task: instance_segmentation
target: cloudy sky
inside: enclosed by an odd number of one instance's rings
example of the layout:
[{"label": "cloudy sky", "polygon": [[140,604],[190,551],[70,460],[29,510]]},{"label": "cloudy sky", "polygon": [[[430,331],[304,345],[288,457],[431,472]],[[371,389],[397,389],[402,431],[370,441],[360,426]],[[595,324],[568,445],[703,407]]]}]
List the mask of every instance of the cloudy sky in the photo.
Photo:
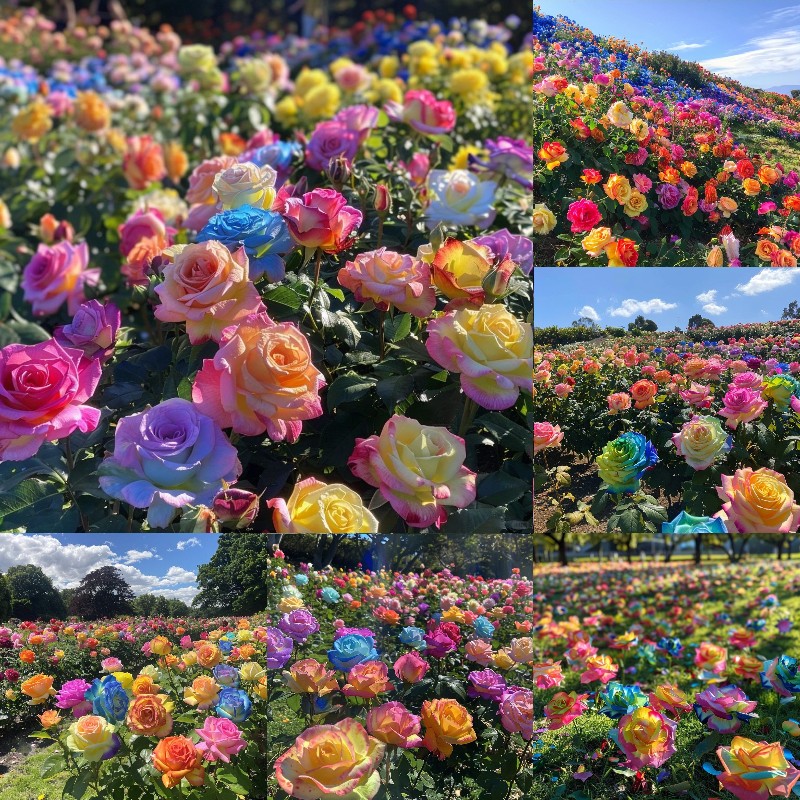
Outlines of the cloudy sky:
[{"label": "cloudy sky", "polygon": [[699,62],[712,71],[731,77],[747,85],[762,88],[787,85],[800,86],[800,4],[779,0],[648,0],[534,0],[546,14],[562,14],[600,34],[622,37],[649,50],[666,50],[687,59]]},{"label": "cloudy sky", "polygon": [[654,320],[663,331],[677,326],[685,328],[691,315],[699,313],[720,325],[778,320],[791,299],[800,301],[800,269],[776,268],[758,269],[714,268],[536,268],[535,273],[534,321],[537,326],[559,325],[568,326],[580,316],[587,316],[603,326],[625,327],[639,314]]},{"label": "cloudy sky", "polygon": [[215,551],[218,537],[212,534],[174,536],[176,535],[136,533],[86,536],[79,534],[0,534],[0,572],[4,572],[12,565],[31,564],[38,565],[59,589],[76,587],[87,573],[102,566],[111,565],[118,567],[136,595],[148,593],[178,599],[191,603],[198,591],[196,580],[198,566],[209,561]]}]

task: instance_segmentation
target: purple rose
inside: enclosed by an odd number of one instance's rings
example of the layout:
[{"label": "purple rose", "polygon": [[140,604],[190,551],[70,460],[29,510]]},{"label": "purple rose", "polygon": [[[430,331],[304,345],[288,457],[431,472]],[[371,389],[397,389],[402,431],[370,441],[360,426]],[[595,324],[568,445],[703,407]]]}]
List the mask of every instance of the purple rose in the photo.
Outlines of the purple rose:
[{"label": "purple rose", "polygon": [[56,696],[56,700],[55,705],[61,709],[71,709],[74,717],[80,717],[89,713],[92,709],[92,703],[86,700],[85,695],[87,691],[91,688],[91,684],[82,679],[74,679],[63,684]]},{"label": "purple rose", "polygon": [[670,184],[660,184],[655,190],[660,204],[663,209],[668,210],[677,206],[680,201],[680,192],[678,188]]},{"label": "purple rose", "polygon": [[533,270],[533,244],[531,239],[521,235],[511,234],[508,229],[504,228],[497,231],[474,238],[471,241],[477,244],[488,246],[493,253],[497,262],[502,261],[507,255],[518,264],[522,272],[527,275]]},{"label": "purple rose", "polygon": [[365,637],[377,638],[374,632],[366,628],[354,628],[342,627],[335,630],[334,635],[334,641],[344,636],[352,634],[359,635]]},{"label": "purple rose", "polygon": [[297,643],[302,644],[314,633],[319,630],[319,624],[313,615],[305,609],[296,609],[282,616],[279,622],[278,626],[281,631],[289,636]]},{"label": "purple rose", "polygon": [[468,697],[488,699],[499,702],[507,688],[506,680],[498,673],[491,669],[485,669],[480,671],[473,671],[469,673],[468,680],[471,684],[467,691]]},{"label": "purple rose", "polygon": [[229,488],[221,491],[214,497],[212,508],[218,520],[237,529],[244,528],[251,524],[257,515],[259,507],[259,496],[250,491],[234,488]]},{"label": "purple rose", "polygon": [[426,655],[435,658],[442,658],[457,649],[456,643],[446,635],[446,634],[441,628],[437,628],[431,632],[426,634],[423,638],[426,645]]},{"label": "purple rose", "polygon": [[107,359],[113,352],[115,341],[121,322],[121,313],[117,306],[112,303],[103,304],[95,299],[80,304],[70,324],[56,327],[52,337],[65,347],[71,347],[82,350],[86,359]]},{"label": "purple rose", "polygon": [[358,132],[350,130],[342,123],[332,120],[318,123],[309,140],[305,151],[307,164],[312,168],[318,170],[323,170],[327,168],[330,160],[338,156],[343,156],[348,162],[352,162],[361,144]]},{"label": "purple rose", "polygon": [[360,143],[362,143],[366,140],[378,121],[379,114],[379,110],[376,106],[358,105],[349,106],[339,111],[334,117],[334,121],[343,124],[348,130],[358,134]]},{"label": "purple rose", "polygon": [[514,139],[504,136],[499,136],[496,140],[486,139],[485,146],[488,151],[488,158],[485,162],[471,154],[469,158],[470,164],[482,167],[488,171],[500,176],[504,176],[529,189],[533,188],[532,176],[533,166],[533,147],[521,139]]},{"label": "purple rose", "polygon": [[110,496],[124,501],[137,508],[148,508],[147,523],[154,528],[163,528],[169,525],[180,508],[191,505],[210,505],[225,483],[233,483],[242,471],[236,451],[216,422],[198,411],[191,402],[173,397],[146,411],[121,419],[116,428],[114,452],[99,468],[101,488]]},{"label": "purple rose", "polygon": [[274,627],[267,627],[266,632],[266,669],[282,669],[288,662],[291,657],[293,649],[293,642],[292,638],[283,634],[282,631]]}]

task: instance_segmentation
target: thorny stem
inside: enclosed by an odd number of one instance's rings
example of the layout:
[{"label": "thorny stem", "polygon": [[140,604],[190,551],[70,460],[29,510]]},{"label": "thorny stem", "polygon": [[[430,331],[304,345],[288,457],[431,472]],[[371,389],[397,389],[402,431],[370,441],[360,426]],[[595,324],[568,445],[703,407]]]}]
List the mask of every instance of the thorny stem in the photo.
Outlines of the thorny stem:
[{"label": "thorny stem", "polygon": [[73,503],[79,514],[81,527],[83,532],[89,532],[89,525],[87,517],[81,509],[71,485],[71,476],[74,469],[74,459],[69,438],[64,439],[65,445],[64,449],[68,472],[66,487]]}]

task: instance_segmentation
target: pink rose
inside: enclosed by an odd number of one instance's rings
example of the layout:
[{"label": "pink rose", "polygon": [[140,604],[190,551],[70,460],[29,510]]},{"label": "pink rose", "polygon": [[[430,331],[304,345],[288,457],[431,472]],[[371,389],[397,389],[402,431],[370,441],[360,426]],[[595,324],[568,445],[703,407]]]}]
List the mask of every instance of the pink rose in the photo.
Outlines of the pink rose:
[{"label": "pink rose", "polygon": [[397,677],[405,683],[414,684],[420,681],[426,674],[430,666],[418,653],[412,651],[400,657],[394,662],[393,669]]},{"label": "pink rose", "polygon": [[160,300],[154,312],[157,319],[167,322],[185,322],[191,344],[198,344],[211,339],[219,341],[223,330],[241,319],[264,310],[258,291],[249,279],[247,255],[242,247],[232,253],[220,242],[214,240],[185,246],[174,258],[174,262],[163,268],[164,281],[154,289]]},{"label": "pink rose", "polygon": [[189,177],[189,188],[185,197],[186,201],[190,204],[208,204],[216,202],[216,198],[212,190],[215,177],[220,173],[238,163],[237,158],[233,156],[220,156],[201,162],[193,171]]},{"label": "pink rose", "polygon": [[421,718],[413,714],[400,702],[395,701],[385,703],[369,711],[366,720],[366,726],[369,734],[380,741],[405,749],[419,747],[423,740],[419,734],[421,730]]},{"label": "pink rose", "polygon": [[327,253],[338,253],[351,245],[355,238],[355,234],[364,219],[360,211],[347,205],[345,197],[333,189],[316,189],[299,197],[295,196],[287,199],[284,206],[283,214],[292,237],[303,247],[313,249],[318,248]]},{"label": "pink rose", "polygon": [[412,90],[405,93],[403,105],[395,102],[387,103],[385,107],[387,113],[392,120],[405,122],[415,130],[421,133],[431,135],[439,135],[452,130],[455,126],[456,118],[454,106],[447,100],[437,101],[435,96],[429,90]]},{"label": "pink rose", "polygon": [[101,375],[101,362],[95,359],[79,372],[78,364],[83,354],[80,350],[64,347],[54,339],[34,345],[11,344],[0,350],[0,460],[23,460],[34,456],[43,443],[68,437],[75,429],[86,432],[96,429],[100,417],[100,411],[85,404],[95,391]]},{"label": "pink rose", "polygon": [[571,228],[572,233],[587,232],[596,226],[602,219],[602,217],[595,203],[589,199],[583,198],[570,204],[567,214],[567,219],[572,223]]},{"label": "pink rose", "polygon": [[547,448],[559,447],[563,438],[563,433],[558,425],[554,426],[547,422],[534,422],[534,453]]},{"label": "pink rose", "polygon": [[162,213],[155,208],[148,211],[139,210],[130,216],[118,229],[120,237],[120,250],[123,256],[127,257],[133,248],[144,238],[154,238],[163,243],[162,250],[171,244],[171,235],[175,233],[175,230],[166,226]]},{"label": "pink rose", "polygon": [[680,391],[681,398],[689,404],[698,408],[707,408],[711,406],[710,388],[706,386],[692,382],[689,389]]},{"label": "pink rose", "polygon": [[509,687],[501,696],[498,710],[501,718],[501,722],[504,728],[511,733],[518,732],[525,741],[531,741],[533,733],[533,692],[529,689],[517,687]]},{"label": "pink rose", "polygon": [[760,391],[755,389],[734,387],[729,389],[723,398],[724,406],[718,413],[727,419],[727,426],[735,430],[740,422],[749,422],[759,417],[768,406],[768,402],[762,398]]},{"label": "pink rose", "polygon": [[631,408],[631,396],[626,392],[618,392],[607,396],[607,402],[609,410],[609,413],[613,415]]},{"label": "pink rose", "polygon": [[356,133],[359,135],[359,141],[362,143],[367,139],[378,120],[380,110],[372,106],[362,105],[357,105],[349,106],[340,110],[334,117],[334,121],[344,124],[347,129]]},{"label": "pink rose", "polygon": [[237,725],[230,720],[225,718],[208,716],[204,721],[203,727],[194,731],[201,737],[196,747],[206,761],[220,761],[230,763],[230,757],[237,754],[246,747],[247,743]]},{"label": "pink rose", "polygon": [[150,135],[129,137],[127,141],[127,148],[123,157],[123,171],[130,186],[135,189],[146,189],[150,183],[163,179],[167,173],[163,158],[163,151],[161,145],[153,140]]},{"label": "pink rose", "polygon": [[23,270],[22,286],[24,291],[24,299],[31,304],[34,315],[43,316],[55,313],[66,301],[69,314],[74,315],[79,305],[85,300],[84,287],[97,285],[100,277],[100,269],[88,269],[89,253],[86,243],[75,246],[67,241],[62,241],[51,247],[40,244],[36,253]]},{"label": "pink rose", "polygon": [[416,152],[407,163],[402,162],[398,162],[400,167],[408,172],[410,178],[415,185],[420,186],[426,182],[427,176],[430,170],[430,161],[429,157],[426,153]]},{"label": "pink rose", "polygon": [[305,149],[306,162],[313,170],[326,170],[330,160],[338,156],[343,156],[348,163],[352,162],[358,152],[361,142],[358,132],[350,130],[344,124],[333,120],[318,123],[311,136]]}]

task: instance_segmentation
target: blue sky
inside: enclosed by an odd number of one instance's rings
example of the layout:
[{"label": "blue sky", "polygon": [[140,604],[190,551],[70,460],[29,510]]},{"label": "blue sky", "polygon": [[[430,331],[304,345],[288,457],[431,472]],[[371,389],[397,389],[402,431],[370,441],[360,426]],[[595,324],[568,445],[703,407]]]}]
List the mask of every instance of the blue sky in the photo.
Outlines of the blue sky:
[{"label": "blue sky", "polygon": [[762,88],[792,84],[800,87],[800,4],[781,0],[655,0],[534,0],[546,14],[562,14],[600,34],[622,37],[649,50],[667,50],[687,59],[700,62],[710,70],[733,78],[747,85]]},{"label": "blue sky", "polygon": [[213,534],[182,535],[135,533],[131,534],[0,534],[0,572],[5,572],[10,566],[30,563],[41,567],[59,589],[75,587],[87,573],[102,566],[113,565],[119,568],[136,595],[148,593],[183,600],[189,604],[197,593],[196,578],[199,565],[208,562],[216,550],[218,536]]},{"label": "blue sky", "polygon": [[534,275],[534,321],[537,326],[559,325],[568,326],[581,315],[593,318],[599,325],[625,327],[639,314],[654,320],[663,331],[677,327],[685,328],[690,317],[697,312],[720,325],[779,320],[784,308],[793,300],[800,300],[800,269],[783,268],[751,269],[697,267],[690,268],[536,268]]}]

